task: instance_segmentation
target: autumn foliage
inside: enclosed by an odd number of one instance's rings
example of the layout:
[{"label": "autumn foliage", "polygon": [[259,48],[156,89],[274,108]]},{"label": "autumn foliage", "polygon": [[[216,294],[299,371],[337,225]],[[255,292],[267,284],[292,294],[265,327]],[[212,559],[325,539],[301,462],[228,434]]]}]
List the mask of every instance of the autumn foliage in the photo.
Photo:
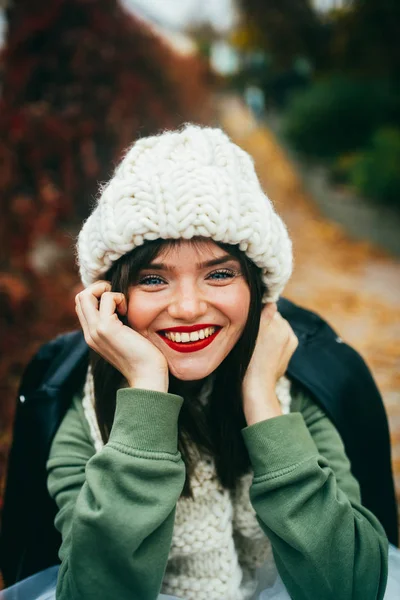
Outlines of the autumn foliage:
[{"label": "autumn foliage", "polygon": [[15,393],[23,367],[39,344],[60,332],[76,327],[73,298],[79,284],[73,258],[74,237],[96,194],[100,183],[109,177],[122,152],[135,138],[178,126],[186,121],[206,122],[209,118],[209,71],[198,57],[179,55],[150,28],[123,10],[116,0],[48,0],[44,11],[41,0],[19,0],[8,10],[9,24],[7,45],[1,59],[2,80],[0,104],[0,196],[1,210],[0,233],[0,379],[2,383],[0,418],[4,428],[0,432],[0,486],[4,481],[4,459],[8,449]]}]

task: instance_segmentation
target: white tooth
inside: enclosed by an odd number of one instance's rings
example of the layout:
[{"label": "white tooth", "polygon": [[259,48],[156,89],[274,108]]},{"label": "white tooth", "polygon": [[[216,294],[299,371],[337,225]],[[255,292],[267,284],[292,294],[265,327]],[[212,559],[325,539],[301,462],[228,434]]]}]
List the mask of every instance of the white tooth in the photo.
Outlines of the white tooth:
[{"label": "white tooth", "polygon": [[212,328],[208,327],[210,328],[207,328],[207,337],[209,337],[212,333]]},{"label": "white tooth", "polygon": [[191,332],[190,335],[190,341],[198,341],[199,339],[199,335],[198,331],[194,332]]},{"label": "white tooth", "polygon": [[172,340],[171,334],[170,332],[166,332],[165,335],[166,338],[170,340]]},{"label": "white tooth", "polygon": [[200,330],[198,331],[199,337],[200,339],[204,339],[205,337],[205,332],[203,328],[202,330]]},{"label": "white tooth", "polygon": [[181,337],[181,342],[188,342],[190,341],[190,337],[189,333],[182,333],[180,337]]},{"label": "white tooth", "polygon": [[181,342],[181,334],[179,333],[175,333],[174,336],[175,337],[174,341],[179,342]]}]

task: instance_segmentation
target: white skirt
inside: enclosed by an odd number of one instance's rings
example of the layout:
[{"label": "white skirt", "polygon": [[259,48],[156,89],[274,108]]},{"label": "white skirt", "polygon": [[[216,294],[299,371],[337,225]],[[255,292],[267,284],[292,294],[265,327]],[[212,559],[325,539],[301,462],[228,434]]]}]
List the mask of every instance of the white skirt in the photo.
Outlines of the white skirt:
[{"label": "white skirt", "polygon": [[[55,593],[59,566],[53,566],[22,581],[0,592],[0,600],[55,600]],[[400,550],[389,544],[389,559],[388,580],[384,600],[400,600]],[[273,586],[265,589],[258,593],[253,600],[291,600],[289,595],[280,577],[278,576]],[[162,594],[158,596],[158,600],[184,600],[171,596]]]}]

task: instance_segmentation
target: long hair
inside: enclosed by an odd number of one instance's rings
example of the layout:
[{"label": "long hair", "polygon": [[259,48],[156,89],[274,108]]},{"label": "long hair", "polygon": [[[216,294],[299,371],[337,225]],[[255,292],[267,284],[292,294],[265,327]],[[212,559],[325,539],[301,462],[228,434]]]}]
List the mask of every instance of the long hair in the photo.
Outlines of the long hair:
[{"label": "long hair", "polygon": [[[238,477],[249,470],[250,463],[241,432],[246,423],[243,411],[242,383],[254,349],[258,333],[262,306],[262,298],[265,288],[262,283],[260,269],[236,246],[216,242],[216,244],[240,262],[242,272],[250,291],[250,303],[248,317],[241,336],[231,351],[214,372],[212,391],[207,403],[203,405],[192,391],[186,392],[178,423],[178,444],[186,469],[186,480],[182,495],[191,496],[190,478],[198,458],[203,451],[213,457],[218,478],[223,487],[232,489]],[[115,413],[116,393],[123,380],[121,373],[96,353],[92,351],[91,358],[94,381],[96,415],[103,442],[108,441]],[[104,278],[110,281],[113,292],[122,292],[127,299],[129,288],[135,280],[140,270],[146,267],[166,248],[181,244],[181,240],[157,240],[148,242],[121,257],[111,268]],[[170,375],[169,391],[181,394],[179,381]],[[191,242],[195,245],[199,240],[195,238]],[[126,318],[121,319],[126,325]]]}]

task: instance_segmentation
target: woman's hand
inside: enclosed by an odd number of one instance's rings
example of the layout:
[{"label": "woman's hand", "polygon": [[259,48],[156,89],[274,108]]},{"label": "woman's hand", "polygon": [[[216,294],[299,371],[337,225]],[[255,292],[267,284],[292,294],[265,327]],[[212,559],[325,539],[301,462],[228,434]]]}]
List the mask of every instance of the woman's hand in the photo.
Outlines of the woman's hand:
[{"label": "woman's hand", "polygon": [[276,303],[270,303],[264,307],[261,315],[259,331],[254,351],[243,381],[243,406],[246,419],[248,425],[283,414],[275,392],[275,387],[278,380],[286,371],[290,359],[298,345],[298,340],[288,322],[278,313]]},{"label": "woman's hand", "polygon": [[125,316],[127,312],[126,299],[122,293],[111,292],[111,284],[107,281],[98,281],[76,295],[76,311],[82,327],[87,344],[101,356],[115,367],[126,379],[131,387],[167,392],[168,388],[168,366],[165,357],[152,343],[128,326],[124,325],[117,315]]}]

